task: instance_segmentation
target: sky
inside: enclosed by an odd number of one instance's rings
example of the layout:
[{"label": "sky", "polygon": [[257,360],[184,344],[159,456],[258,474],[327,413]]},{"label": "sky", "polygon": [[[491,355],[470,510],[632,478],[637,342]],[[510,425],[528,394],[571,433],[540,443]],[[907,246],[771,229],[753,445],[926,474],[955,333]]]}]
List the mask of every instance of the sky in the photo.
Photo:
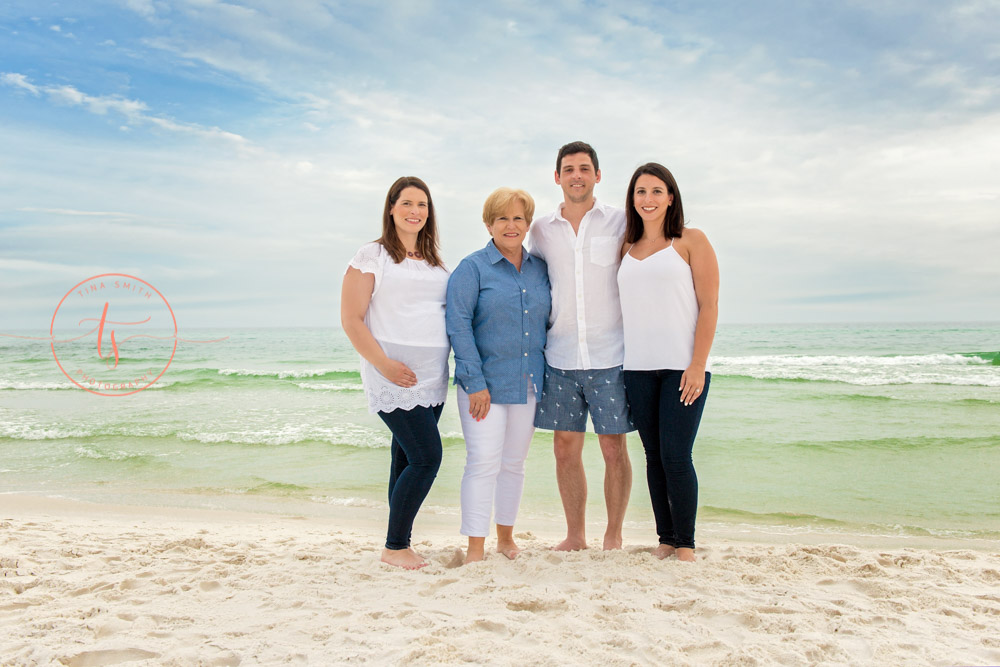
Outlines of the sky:
[{"label": "sky", "polygon": [[431,186],[445,260],[452,266],[489,240],[480,216],[484,198],[498,186],[523,187],[535,197],[537,213],[555,209],[562,197],[553,177],[557,148],[576,139],[593,144],[601,162],[597,198],[622,207],[631,172],[648,160],[665,164],[678,180],[688,224],[703,230],[717,251],[721,268],[720,323],[996,321],[1000,314],[1000,1],[684,2],[421,2],[149,0],[6,1],[0,5],[0,330],[47,329],[59,300],[80,280],[106,272],[132,274],[155,286],[169,301],[182,331],[186,327],[337,326],[342,273],[358,246],[379,236],[385,191],[398,176],[418,175]]}]

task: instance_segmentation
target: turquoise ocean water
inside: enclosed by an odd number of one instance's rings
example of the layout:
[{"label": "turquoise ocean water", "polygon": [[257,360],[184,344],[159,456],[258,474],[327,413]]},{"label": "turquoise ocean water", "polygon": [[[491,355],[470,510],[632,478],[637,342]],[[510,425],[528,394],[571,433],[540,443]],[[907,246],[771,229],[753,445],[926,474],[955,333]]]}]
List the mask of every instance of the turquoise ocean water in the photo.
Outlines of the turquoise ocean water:
[{"label": "turquoise ocean water", "polygon": [[[720,326],[713,352],[714,378],[694,456],[700,482],[699,522],[890,535],[932,535],[1000,539],[1000,324]],[[228,339],[213,343],[180,343],[165,374],[149,389],[127,396],[103,397],[83,391],[62,375],[47,341],[0,337],[0,491],[136,504],[221,508],[322,515],[335,505],[384,508],[389,436],[378,417],[367,413],[355,352],[336,328],[184,331],[185,339]],[[521,523],[528,530],[533,519],[561,517],[549,433],[538,431],[530,451]],[[452,391],[441,422],[445,450],[443,466],[426,504],[426,511],[455,516],[456,530],[464,446]],[[639,439],[628,438],[636,478],[627,520],[641,526],[651,522]],[[589,435],[585,455],[591,490],[589,519],[603,517],[602,464],[595,436]],[[170,353],[161,341],[134,340],[121,344],[121,358],[161,369]],[[60,352],[63,367],[72,367],[68,357],[96,356],[92,340]],[[43,337],[44,332],[2,332]]]}]

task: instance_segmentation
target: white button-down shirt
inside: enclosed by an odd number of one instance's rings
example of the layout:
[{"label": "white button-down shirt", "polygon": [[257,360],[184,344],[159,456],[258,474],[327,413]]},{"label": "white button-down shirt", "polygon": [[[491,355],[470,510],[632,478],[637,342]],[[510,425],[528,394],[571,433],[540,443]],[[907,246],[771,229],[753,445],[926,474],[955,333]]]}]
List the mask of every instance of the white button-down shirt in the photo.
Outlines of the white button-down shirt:
[{"label": "white button-down shirt", "polygon": [[578,233],[574,233],[571,223],[562,216],[562,209],[533,220],[528,237],[528,250],[546,261],[551,285],[552,305],[545,357],[550,366],[564,370],[604,369],[622,365],[624,358],[623,330],[617,276],[625,227],[625,215],[623,209],[602,204],[595,200],[594,207],[583,216]]}]

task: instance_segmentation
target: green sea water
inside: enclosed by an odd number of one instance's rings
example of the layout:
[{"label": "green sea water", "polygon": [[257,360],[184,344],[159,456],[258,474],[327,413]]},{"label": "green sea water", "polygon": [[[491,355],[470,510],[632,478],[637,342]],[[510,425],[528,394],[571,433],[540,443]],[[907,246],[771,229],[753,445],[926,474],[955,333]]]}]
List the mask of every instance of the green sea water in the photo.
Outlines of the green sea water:
[{"label": "green sea water", "polygon": [[[1000,539],[1000,323],[977,324],[721,326],[712,352],[713,381],[694,455],[700,483],[699,524],[859,532],[881,535],[933,535]],[[380,419],[368,413],[353,351],[339,329],[258,329],[187,332],[187,340],[224,340],[212,343],[181,342],[163,375],[146,390],[126,396],[99,396],[75,386],[56,365],[49,342],[0,336],[0,491],[126,503],[322,514],[337,506],[384,508],[389,436]],[[538,431],[532,441],[520,525],[561,516],[549,433]],[[452,391],[441,420],[445,460],[423,511],[458,517],[464,446]],[[639,439],[628,437],[636,480],[626,521],[638,527],[651,524]],[[590,483],[589,518],[603,517],[602,460],[592,433],[584,453]],[[121,347],[122,358],[158,372],[167,360],[162,343],[137,341]],[[62,352],[65,367],[94,353],[83,342]],[[38,332],[2,332],[41,337]]]}]

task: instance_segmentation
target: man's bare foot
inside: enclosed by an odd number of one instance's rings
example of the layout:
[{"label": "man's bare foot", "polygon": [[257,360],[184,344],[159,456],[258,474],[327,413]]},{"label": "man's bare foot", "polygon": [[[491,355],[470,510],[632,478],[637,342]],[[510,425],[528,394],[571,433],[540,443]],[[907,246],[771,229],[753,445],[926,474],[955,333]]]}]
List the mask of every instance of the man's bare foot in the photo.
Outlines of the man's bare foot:
[{"label": "man's bare foot", "polygon": [[678,561],[692,562],[696,561],[695,553],[693,548],[676,548],[676,554]]},{"label": "man's bare foot", "polygon": [[507,541],[502,541],[498,540],[497,549],[498,553],[502,554],[510,560],[514,560],[521,551],[521,550],[513,540]]},{"label": "man's bare foot", "polygon": [[396,550],[385,548],[382,553],[381,561],[390,565],[410,570],[415,570],[428,565],[426,561],[414,551],[410,548]]},{"label": "man's bare foot", "polygon": [[676,551],[675,547],[668,545],[664,544],[660,544],[653,552],[654,556],[659,559],[664,559],[674,555]]},{"label": "man's bare foot", "polygon": [[603,545],[603,550],[607,551],[610,550],[618,550],[622,549],[623,542],[620,535],[616,536],[605,535]]},{"label": "man's bare foot", "polygon": [[567,538],[552,549],[558,551],[573,551],[584,550],[588,548],[585,540],[574,538]]}]

